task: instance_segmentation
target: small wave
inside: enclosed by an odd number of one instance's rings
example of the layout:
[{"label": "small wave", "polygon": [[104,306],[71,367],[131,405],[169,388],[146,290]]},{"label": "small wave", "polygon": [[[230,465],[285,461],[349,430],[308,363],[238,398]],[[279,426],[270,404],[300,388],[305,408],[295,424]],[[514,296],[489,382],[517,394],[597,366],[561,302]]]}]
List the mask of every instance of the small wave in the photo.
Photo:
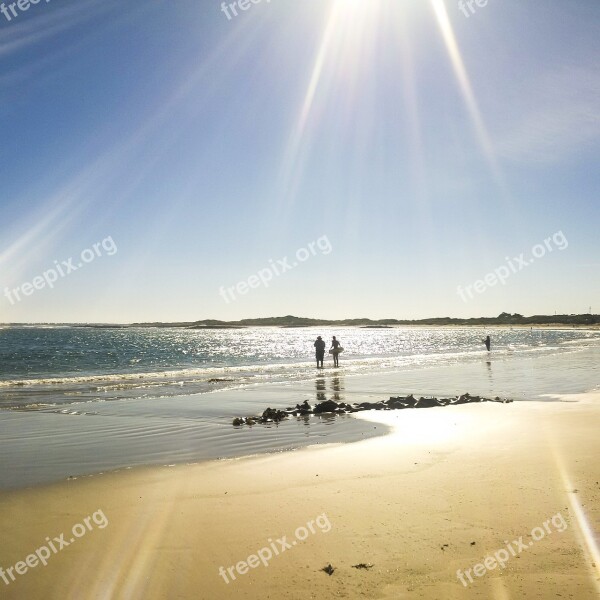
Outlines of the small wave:
[{"label": "small wave", "polygon": [[[187,376],[204,376],[208,377],[218,373],[226,372],[230,367],[188,369],[184,369],[156,372],[124,373],[115,373],[60,377],[49,377],[21,380],[12,380],[0,381],[0,387],[23,386],[49,385],[72,384],[88,384],[97,382],[100,383],[110,381],[145,379],[144,380],[181,378]],[[256,367],[247,367],[248,370],[252,369],[256,369]]]},{"label": "small wave", "polygon": [[[306,375],[307,370],[311,372],[315,364],[311,361],[299,361],[294,362],[190,368],[148,372],[132,372],[82,375],[57,377],[46,377],[27,379],[15,379],[0,381],[0,388],[44,386],[91,386],[96,383],[95,391],[109,391],[178,384],[197,384],[203,381],[209,383],[231,380],[236,384],[249,379],[260,380],[270,379],[275,376],[295,379]],[[469,349],[463,351],[381,355],[352,357],[350,352],[344,355],[343,367],[350,371],[360,372],[364,370],[400,368],[410,366],[444,364],[476,359],[482,356],[482,349]],[[560,346],[550,346],[536,347],[516,345],[512,347],[498,348],[494,350],[495,356],[507,356],[514,352],[525,353],[541,353],[559,351]]]},{"label": "small wave", "polygon": [[595,335],[590,332],[583,338],[575,340],[568,340],[561,342],[561,345],[580,345],[584,348],[586,348],[599,342],[600,342],[600,333]]},{"label": "small wave", "polygon": [[[35,393],[45,393],[71,395],[76,393],[121,395],[128,397],[140,390],[140,394],[153,396],[167,394],[203,393],[219,389],[245,386],[250,384],[302,380],[314,376],[314,361],[299,361],[275,362],[222,366],[204,366],[157,371],[74,375],[58,377],[43,377],[0,381],[0,389],[13,389],[15,394],[28,395]],[[462,350],[427,352],[420,348],[418,353],[391,353],[386,355],[352,356],[352,348],[348,346],[342,360],[343,371],[347,374],[382,372],[417,367],[431,367],[479,360],[486,354],[481,348],[471,346]],[[493,356],[502,360],[509,360],[514,355],[534,356],[577,351],[576,342],[583,348],[600,341],[600,337],[573,341],[535,346],[514,342],[509,346],[493,346]]]}]

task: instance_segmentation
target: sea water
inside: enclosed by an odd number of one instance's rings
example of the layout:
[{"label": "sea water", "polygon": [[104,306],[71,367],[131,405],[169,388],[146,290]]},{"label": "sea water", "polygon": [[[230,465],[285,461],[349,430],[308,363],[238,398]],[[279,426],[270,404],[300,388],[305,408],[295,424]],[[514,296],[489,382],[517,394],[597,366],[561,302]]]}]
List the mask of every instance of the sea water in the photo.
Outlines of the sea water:
[{"label": "sea water", "polygon": [[[600,331],[571,329],[475,328],[256,328],[229,330],[197,330],[174,328],[51,327],[5,327],[0,332],[0,488],[19,487],[139,465],[162,465],[291,450],[305,445],[354,441],[385,433],[386,428],[349,416],[318,415],[265,425],[232,427],[232,417],[260,414],[267,406],[284,408],[306,400],[312,404],[328,399],[347,402],[374,401],[404,394],[450,396],[466,392],[492,397],[497,395],[523,401],[551,401],[559,394],[585,392],[599,387]],[[326,355],[325,369],[317,371],[313,344],[318,334],[328,341],[335,334],[345,349],[338,369],[333,369],[331,357]],[[492,338],[492,351],[488,354],[481,340],[489,333]]]},{"label": "sea water", "polygon": [[[319,334],[328,342],[335,334],[345,349],[339,364],[346,375],[410,370],[456,364],[479,363],[488,357],[482,340],[489,330],[474,328],[401,328],[379,329],[347,327],[335,328],[258,328],[219,330],[197,330],[178,328],[120,328],[112,329],[88,327],[31,326],[0,328],[0,408],[20,408],[67,404],[74,401],[155,398],[203,393],[225,388],[236,388],[259,383],[281,383],[309,379],[315,374],[314,341]],[[600,330],[501,328],[492,330],[492,353],[488,356],[496,362],[542,357],[565,356],[600,344]]]}]

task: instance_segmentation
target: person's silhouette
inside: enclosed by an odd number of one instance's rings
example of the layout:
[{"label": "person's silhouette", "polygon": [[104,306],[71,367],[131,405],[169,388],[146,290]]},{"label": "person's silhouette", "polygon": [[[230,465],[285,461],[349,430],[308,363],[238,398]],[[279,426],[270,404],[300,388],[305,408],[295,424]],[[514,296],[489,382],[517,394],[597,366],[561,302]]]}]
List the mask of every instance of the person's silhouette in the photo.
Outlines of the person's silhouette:
[{"label": "person's silhouette", "polygon": [[314,343],[316,354],[317,368],[323,368],[323,364],[326,344],[319,335]]},{"label": "person's silhouette", "polygon": [[485,344],[487,351],[490,351],[491,347],[491,339],[489,335],[482,341]]},{"label": "person's silhouette", "polygon": [[338,348],[339,348],[341,344],[340,343],[336,338],[336,336],[333,336],[332,340],[332,344],[333,354],[332,352],[334,363],[334,367],[339,367],[339,353]]}]

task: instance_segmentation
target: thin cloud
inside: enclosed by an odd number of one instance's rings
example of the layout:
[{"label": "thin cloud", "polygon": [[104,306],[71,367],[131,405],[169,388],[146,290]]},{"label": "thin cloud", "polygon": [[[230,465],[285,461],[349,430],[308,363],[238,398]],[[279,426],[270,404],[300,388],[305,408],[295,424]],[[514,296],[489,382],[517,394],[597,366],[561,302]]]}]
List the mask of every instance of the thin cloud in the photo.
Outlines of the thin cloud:
[{"label": "thin cloud", "polygon": [[496,148],[499,155],[508,160],[527,163],[548,164],[561,162],[569,159],[576,151],[584,150],[600,139],[600,105],[597,100],[600,93],[600,76],[593,71],[580,68],[570,68],[547,74],[534,80],[528,85],[521,87],[519,98],[513,99],[504,97],[504,101],[510,102],[518,116],[512,123],[503,123],[502,132],[496,136]]},{"label": "thin cloud", "polygon": [[110,11],[114,3],[97,0],[88,0],[59,7],[48,5],[38,7],[38,11],[44,11],[34,17],[16,17],[9,23],[4,23],[0,29],[0,59],[4,59],[13,54],[30,48],[51,37],[59,34],[85,21],[98,18],[99,13]]}]

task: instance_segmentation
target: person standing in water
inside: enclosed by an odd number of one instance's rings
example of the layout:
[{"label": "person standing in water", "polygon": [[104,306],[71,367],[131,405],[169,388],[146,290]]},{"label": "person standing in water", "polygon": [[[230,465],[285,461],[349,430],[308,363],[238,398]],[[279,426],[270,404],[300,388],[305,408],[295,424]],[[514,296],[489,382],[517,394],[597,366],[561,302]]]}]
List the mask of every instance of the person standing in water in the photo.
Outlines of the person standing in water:
[{"label": "person standing in water", "polygon": [[487,351],[490,351],[491,347],[491,339],[489,335],[482,341],[485,344]]},{"label": "person standing in water", "polygon": [[333,350],[333,354],[332,352],[334,363],[334,367],[339,367],[339,353],[338,348],[339,348],[341,344],[340,343],[336,338],[336,336],[333,336],[331,349]]},{"label": "person standing in water", "polygon": [[315,351],[316,349],[316,354],[317,368],[323,368],[323,364],[326,344],[319,335],[314,343]]}]

